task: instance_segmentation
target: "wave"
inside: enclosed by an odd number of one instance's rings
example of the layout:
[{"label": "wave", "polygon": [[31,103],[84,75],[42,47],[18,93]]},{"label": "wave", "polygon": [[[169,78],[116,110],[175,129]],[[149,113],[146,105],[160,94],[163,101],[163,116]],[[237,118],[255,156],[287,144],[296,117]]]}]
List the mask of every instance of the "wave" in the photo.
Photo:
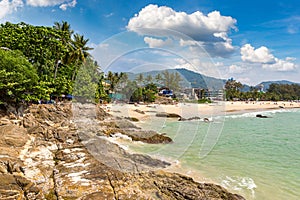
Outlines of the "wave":
[{"label": "wave", "polygon": [[100,136],[97,137],[100,138],[101,138],[106,140],[117,145],[121,148],[126,151],[129,151],[129,147],[123,143],[121,142],[124,141],[128,141],[132,142],[132,139],[126,135],[124,135],[120,133],[115,133],[117,134],[112,135],[112,137]]},{"label": "wave", "polygon": [[248,177],[234,177],[226,176],[221,182],[221,186],[226,187],[224,188],[231,189],[237,191],[248,193],[250,192],[253,199],[254,197],[255,199],[255,190],[257,187],[257,186],[252,178]]},{"label": "wave", "polygon": [[246,118],[251,118],[256,117],[257,114],[260,114],[265,115],[271,117],[275,114],[278,113],[296,112],[300,112],[300,109],[278,109],[274,110],[267,110],[257,111],[249,112],[238,114],[231,114],[220,116],[213,117],[216,119],[224,118],[227,119]]}]

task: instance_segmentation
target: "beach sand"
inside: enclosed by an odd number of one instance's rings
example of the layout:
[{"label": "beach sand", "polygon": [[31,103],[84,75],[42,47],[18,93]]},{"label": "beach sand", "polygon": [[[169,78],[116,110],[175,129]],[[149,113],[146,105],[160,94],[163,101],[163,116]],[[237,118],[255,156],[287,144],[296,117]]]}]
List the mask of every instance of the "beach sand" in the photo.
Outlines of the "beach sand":
[{"label": "beach sand", "polygon": [[257,112],[269,110],[274,109],[283,109],[300,108],[300,102],[275,102],[265,101],[251,102],[237,101],[235,102],[220,102],[209,104],[178,103],[173,105],[153,104],[146,105],[142,104],[114,104],[114,103],[103,105],[102,106],[107,112],[115,116],[136,118],[142,121],[148,120],[152,117],[156,115],[156,113],[173,113],[179,115],[184,118],[198,117],[203,118],[209,118],[215,116],[221,116],[233,114],[252,112]]}]

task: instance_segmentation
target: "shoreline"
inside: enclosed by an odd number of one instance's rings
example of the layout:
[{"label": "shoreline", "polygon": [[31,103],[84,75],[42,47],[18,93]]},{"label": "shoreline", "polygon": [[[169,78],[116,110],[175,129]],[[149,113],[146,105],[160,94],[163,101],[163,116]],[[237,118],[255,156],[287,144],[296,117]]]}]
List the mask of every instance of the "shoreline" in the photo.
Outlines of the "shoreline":
[{"label": "shoreline", "polygon": [[197,117],[201,119],[213,117],[218,116],[223,116],[235,114],[240,114],[252,112],[260,112],[271,110],[291,109],[300,108],[300,102],[288,102],[284,101],[276,102],[266,101],[248,102],[244,101],[228,102],[223,101],[219,102],[208,104],[181,103],[164,105],[155,103],[147,105],[143,104],[115,104],[113,103],[102,105],[101,106],[105,111],[114,116],[119,117],[126,117],[135,118],[141,121],[145,121],[149,120],[153,117],[158,113],[164,113],[175,114],[180,116],[184,118],[190,118]]},{"label": "shoreline", "polygon": [[[186,114],[186,111],[191,110],[187,107],[197,108],[198,110],[201,109],[201,118],[209,116],[214,117],[221,115],[227,116],[234,115],[241,115],[249,113],[254,113],[253,118],[257,114],[261,112],[277,112],[286,111],[288,112],[294,109],[300,109],[300,103],[282,102],[256,102],[252,103],[240,102],[226,102],[220,105],[216,104],[191,104],[163,105],[152,104],[150,105],[123,105],[119,107],[117,105],[111,104],[103,107],[109,109],[109,113],[115,116],[122,116],[123,112],[117,109],[123,108],[127,111],[124,113],[131,117],[135,117],[140,120],[137,124],[143,123],[147,120],[153,120],[153,116],[157,119],[160,119],[154,115],[155,113],[163,111],[167,113],[173,113],[181,115],[182,113]],[[153,155],[136,151],[127,146],[126,151],[132,153],[136,153],[149,155],[153,158],[168,162],[172,164],[162,170],[172,173],[177,173],[182,174],[186,176],[192,177],[196,181],[202,183],[207,183],[207,182],[219,185],[220,183],[214,181],[201,172],[203,170],[196,170],[192,167],[185,164],[178,160],[157,155]],[[114,142],[119,145],[123,143],[122,139],[118,139]],[[229,191],[234,193],[236,191],[229,188],[225,188]],[[136,108],[137,109],[144,112],[143,114],[140,112],[136,112]],[[194,112],[190,115],[190,117],[195,117]],[[175,117],[174,119],[169,119],[176,121]],[[136,145],[140,145],[137,142]],[[145,128],[141,126],[143,129]]]},{"label": "shoreline", "polygon": [[98,134],[103,128],[98,122],[105,122],[105,118],[109,120],[110,116],[100,110],[95,110],[95,104],[60,104],[55,105],[32,105],[16,123],[12,115],[6,115],[0,118],[0,171],[1,180],[0,185],[2,197],[11,197],[15,199],[139,199],[148,199],[152,197],[156,199],[205,199],[219,199],[224,196],[228,199],[234,199],[239,200],[244,198],[240,195],[228,192],[225,188],[209,183],[202,183],[196,182],[191,178],[180,174],[167,172],[163,170],[168,163],[150,157],[145,154],[130,154],[121,149],[115,144],[100,138]]}]

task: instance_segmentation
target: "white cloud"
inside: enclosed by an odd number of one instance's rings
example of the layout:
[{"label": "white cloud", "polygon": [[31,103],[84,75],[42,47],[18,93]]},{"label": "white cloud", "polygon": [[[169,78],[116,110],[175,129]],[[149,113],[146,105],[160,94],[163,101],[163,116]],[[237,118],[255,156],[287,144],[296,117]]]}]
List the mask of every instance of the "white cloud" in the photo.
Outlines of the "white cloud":
[{"label": "white cloud", "polygon": [[263,46],[259,48],[255,49],[249,44],[245,44],[241,49],[241,56],[242,60],[247,62],[254,63],[262,64],[262,68],[274,71],[291,71],[295,70],[298,66],[292,61],[295,61],[295,58],[290,57],[286,57],[283,61],[283,59],[276,58],[273,54],[271,54],[268,48]]},{"label": "white cloud", "polygon": [[65,11],[65,9],[66,11],[68,7],[72,7],[71,8],[76,6],[77,2],[78,1],[74,0],[73,1],[66,3],[65,3],[61,5],[60,6],[59,8]]},{"label": "white cloud", "polygon": [[165,40],[155,38],[151,37],[145,37],[144,40],[144,42],[148,44],[150,48],[162,47],[167,45],[171,45],[172,44],[172,40],[169,38]]},{"label": "white cloud", "polygon": [[27,5],[28,5],[36,7],[41,7],[52,6],[61,4],[67,1],[65,0],[26,0]]},{"label": "white cloud", "polygon": [[242,82],[240,83],[251,85],[252,83],[251,84],[251,79],[248,77],[239,77],[236,79],[238,82]]},{"label": "white cloud", "polygon": [[171,8],[164,6],[160,6],[150,4],[142,9],[141,11],[129,20],[127,27],[128,30],[136,32],[143,35],[158,35],[170,34],[172,29],[174,36],[185,36],[185,40],[181,40],[181,45],[187,45],[194,40],[194,45],[200,42],[211,55],[224,57],[227,53],[232,53],[234,49],[231,40],[228,36],[228,34],[232,29],[236,30],[236,20],[229,16],[222,16],[219,11],[214,11],[206,15],[199,11],[189,14],[182,12],[176,12]]},{"label": "white cloud", "polygon": [[243,61],[254,63],[261,63],[265,64],[269,63],[270,64],[275,62],[275,57],[270,53],[269,49],[263,46],[259,48],[255,49],[250,44],[246,44],[241,48],[240,53],[241,51],[241,57]]},{"label": "white cloud", "polygon": [[108,18],[114,15],[114,13],[112,12],[103,16],[106,18]]},{"label": "white cloud", "polygon": [[296,60],[295,59],[288,57],[284,60],[276,58],[275,59],[275,63],[273,64],[264,64],[261,66],[265,69],[268,69],[274,71],[292,71],[296,69],[297,67],[298,66],[294,63],[290,61]]},{"label": "white cloud", "polygon": [[4,18],[7,15],[12,13],[12,12],[17,10],[18,8],[23,7],[23,1],[21,0],[1,0],[0,3],[0,19]]},{"label": "white cloud", "polygon": [[234,65],[234,64],[230,66],[229,67],[229,73],[234,74],[240,74],[245,72],[246,70],[246,69],[240,66]]},{"label": "white cloud", "polygon": [[65,10],[69,7],[76,7],[74,6],[78,3],[77,2],[76,0],[26,0],[27,5],[29,5],[35,7],[42,7],[53,6],[60,5],[60,9]]}]

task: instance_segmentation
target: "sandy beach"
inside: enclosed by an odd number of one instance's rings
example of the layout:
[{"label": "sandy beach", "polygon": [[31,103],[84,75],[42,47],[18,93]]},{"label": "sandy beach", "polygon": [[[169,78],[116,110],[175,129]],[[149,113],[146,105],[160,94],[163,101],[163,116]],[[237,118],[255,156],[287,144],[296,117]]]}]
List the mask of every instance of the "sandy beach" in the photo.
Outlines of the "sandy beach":
[{"label": "sandy beach", "polygon": [[184,118],[198,117],[203,118],[207,118],[215,116],[220,116],[242,113],[253,112],[257,112],[275,109],[285,109],[300,108],[300,102],[272,102],[268,101],[250,102],[239,101],[235,102],[219,102],[208,104],[179,103],[173,105],[153,104],[146,105],[140,104],[116,104],[114,103],[103,105],[102,106],[107,112],[115,116],[124,117],[129,117],[136,118],[142,121],[149,120],[149,118],[154,116],[158,113],[173,113],[181,116]]}]

